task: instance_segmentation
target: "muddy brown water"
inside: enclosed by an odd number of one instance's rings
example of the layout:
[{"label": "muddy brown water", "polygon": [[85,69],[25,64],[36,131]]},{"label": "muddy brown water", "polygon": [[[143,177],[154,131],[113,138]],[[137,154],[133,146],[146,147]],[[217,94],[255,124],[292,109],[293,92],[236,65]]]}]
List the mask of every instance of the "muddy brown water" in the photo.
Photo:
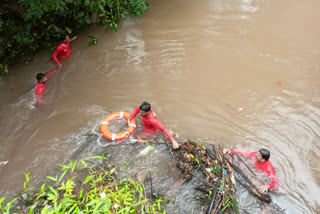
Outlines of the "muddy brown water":
[{"label": "muddy brown water", "polygon": [[[22,190],[25,172],[30,171],[36,180],[52,172],[58,164],[69,160],[85,146],[87,153],[99,150],[99,145],[94,141],[88,145],[84,143],[85,136],[109,113],[120,110],[132,112],[142,101],[149,101],[160,119],[169,129],[176,131],[182,136],[194,138],[218,138],[225,146],[240,149],[255,150],[263,146],[271,151],[271,159],[279,179],[280,187],[273,195],[273,200],[289,213],[320,213],[320,172],[318,164],[320,160],[320,135],[319,74],[320,2],[316,0],[301,1],[249,0],[162,1],[152,0],[150,9],[140,18],[127,18],[119,23],[119,32],[113,33],[103,27],[97,27],[78,35],[78,39],[72,43],[72,55],[62,62],[64,68],[49,79],[45,97],[47,105],[39,107],[34,106],[35,73],[49,71],[55,67],[50,57],[51,50],[42,50],[28,65],[16,65],[8,75],[0,80],[0,126],[0,191],[1,195],[9,195]],[[100,39],[97,45],[88,48],[88,34]],[[128,155],[125,148],[119,147],[119,154]],[[162,162],[162,169],[167,171],[166,162]],[[142,160],[137,157],[132,162]]]}]

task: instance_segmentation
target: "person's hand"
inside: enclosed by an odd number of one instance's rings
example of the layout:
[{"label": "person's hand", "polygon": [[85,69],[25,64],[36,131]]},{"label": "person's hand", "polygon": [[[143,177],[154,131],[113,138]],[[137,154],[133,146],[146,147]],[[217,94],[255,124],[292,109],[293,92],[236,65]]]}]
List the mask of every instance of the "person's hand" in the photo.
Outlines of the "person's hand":
[{"label": "person's hand", "polygon": [[261,186],[259,190],[261,191],[259,192],[266,194],[267,193],[269,189],[269,185],[264,185],[262,186]]},{"label": "person's hand", "polygon": [[58,65],[57,69],[61,69],[62,68],[62,64],[58,64]]},{"label": "person's hand", "polygon": [[172,141],[173,149],[177,149],[181,146],[175,141],[177,140],[174,140]]},{"label": "person's hand", "polygon": [[225,154],[226,155],[231,153],[229,149],[223,149],[223,154]]}]

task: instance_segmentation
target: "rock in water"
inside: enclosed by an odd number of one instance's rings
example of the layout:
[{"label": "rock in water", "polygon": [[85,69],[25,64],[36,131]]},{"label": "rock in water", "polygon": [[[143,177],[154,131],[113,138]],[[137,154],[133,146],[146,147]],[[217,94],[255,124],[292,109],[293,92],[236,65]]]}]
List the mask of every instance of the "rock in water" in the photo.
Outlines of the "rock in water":
[{"label": "rock in water", "polygon": [[145,156],[150,153],[150,152],[154,150],[154,147],[150,146],[147,147],[141,151],[140,152],[138,155],[139,156]]}]

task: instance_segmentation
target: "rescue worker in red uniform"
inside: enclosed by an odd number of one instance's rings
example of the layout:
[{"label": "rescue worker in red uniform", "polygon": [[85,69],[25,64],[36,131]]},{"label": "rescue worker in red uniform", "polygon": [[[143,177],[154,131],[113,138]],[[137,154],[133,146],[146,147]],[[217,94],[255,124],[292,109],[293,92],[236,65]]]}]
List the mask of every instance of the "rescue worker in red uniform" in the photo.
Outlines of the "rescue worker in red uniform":
[{"label": "rescue worker in red uniform", "polygon": [[223,152],[225,154],[235,153],[245,157],[249,158],[253,161],[254,165],[254,167],[258,169],[260,171],[266,173],[270,180],[270,183],[266,185],[261,186],[260,188],[260,192],[263,193],[267,193],[269,189],[274,189],[278,187],[278,180],[273,167],[270,161],[269,160],[270,156],[270,152],[269,151],[265,149],[261,149],[257,152],[239,151],[231,149],[224,149]]},{"label": "rescue worker in red uniform", "polygon": [[59,45],[53,53],[52,56],[53,60],[55,61],[58,66],[59,69],[60,67],[61,69],[62,65],[58,60],[57,58],[62,59],[68,57],[71,52],[70,49],[70,42],[76,39],[77,38],[76,36],[71,39],[70,39],[68,35],[67,35],[63,42],[59,44]]},{"label": "rescue worker in red uniform", "polygon": [[58,71],[58,69],[54,69],[46,74],[40,73],[39,72],[36,76],[37,82],[35,91],[36,99],[37,103],[42,104],[46,103],[42,100],[43,92],[44,92],[46,87],[46,82],[51,75]]},{"label": "rescue worker in red uniform", "polygon": [[145,127],[145,131],[147,134],[151,134],[157,131],[157,130],[161,130],[170,140],[172,143],[174,149],[178,149],[179,147],[179,145],[175,140],[170,132],[158,119],[155,113],[151,110],[151,106],[149,103],[145,102],[143,102],[140,106],[140,107],[135,109],[131,114],[129,119],[128,120],[128,124],[130,124],[130,120],[131,120],[139,113],[140,113],[142,121]]}]

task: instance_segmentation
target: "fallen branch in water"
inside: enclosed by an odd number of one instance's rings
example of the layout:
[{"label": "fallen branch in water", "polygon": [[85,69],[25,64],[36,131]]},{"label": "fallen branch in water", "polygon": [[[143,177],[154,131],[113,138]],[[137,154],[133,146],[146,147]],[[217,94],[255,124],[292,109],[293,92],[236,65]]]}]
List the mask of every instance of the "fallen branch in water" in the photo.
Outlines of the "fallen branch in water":
[{"label": "fallen branch in water", "polygon": [[230,213],[232,209],[237,210],[236,203],[231,202],[236,200],[234,199],[235,191],[235,182],[231,181],[234,180],[232,168],[226,168],[227,163],[223,157],[221,148],[217,148],[213,147],[213,152],[210,150],[190,140],[186,142],[179,142],[181,150],[175,150],[174,153],[175,157],[179,160],[178,166],[182,173],[190,175],[196,178],[205,183],[209,187],[198,187],[194,189],[205,193],[205,199],[203,203],[210,201],[207,208],[205,213],[208,214],[219,212],[223,209],[224,210],[229,209]]}]

